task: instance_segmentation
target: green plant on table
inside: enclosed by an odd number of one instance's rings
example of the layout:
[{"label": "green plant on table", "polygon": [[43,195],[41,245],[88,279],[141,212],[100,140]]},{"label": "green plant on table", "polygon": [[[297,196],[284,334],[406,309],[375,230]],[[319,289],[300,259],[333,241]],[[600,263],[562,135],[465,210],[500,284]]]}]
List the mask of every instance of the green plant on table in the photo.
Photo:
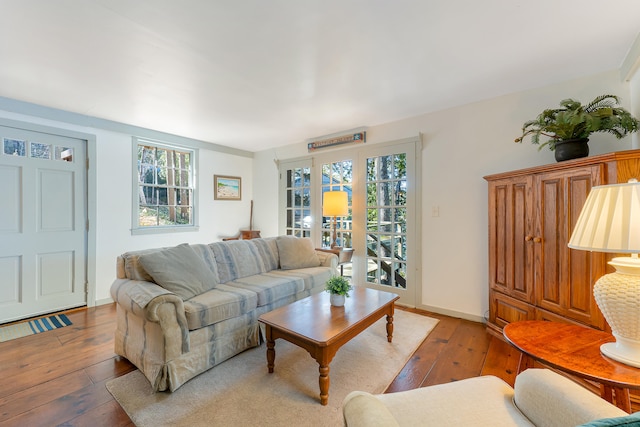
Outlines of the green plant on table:
[{"label": "green plant on table", "polygon": [[333,294],[349,296],[348,292],[352,290],[353,288],[350,283],[345,277],[341,276],[331,276],[326,283],[325,290],[330,293]]},{"label": "green plant on table", "polygon": [[514,141],[521,142],[530,135],[532,144],[540,144],[540,136],[548,137],[549,139],[540,145],[539,149],[547,145],[550,150],[554,150],[556,143],[568,140],[587,138],[594,132],[604,132],[612,134],[620,140],[629,133],[638,131],[640,122],[625,109],[618,106],[619,98],[614,95],[601,95],[586,105],[582,105],[580,101],[570,99],[566,99],[560,102],[561,109],[545,109],[536,119],[525,122],[522,129],[522,135]]}]

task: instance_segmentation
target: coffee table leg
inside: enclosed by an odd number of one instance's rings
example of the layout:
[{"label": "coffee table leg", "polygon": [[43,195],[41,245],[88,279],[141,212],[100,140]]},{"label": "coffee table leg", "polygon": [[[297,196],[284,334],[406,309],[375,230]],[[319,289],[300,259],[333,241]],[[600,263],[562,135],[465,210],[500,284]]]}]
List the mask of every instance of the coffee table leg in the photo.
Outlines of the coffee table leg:
[{"label": "coffee table leg", "polygon": [[328,365],[324,366],[320,365],[319,368],[320,377],[319,375],[320,399],[322,405],[327,405],[328,401],[328,394],[330,386],[330,382],[329,373],[330,369]]},{"label": "coffee table leg", "polygon": [[393,328],[393,321],[394,307],[392,304],[390,308],[390,313],[386,316],[387,324],[386,323],[387,339],[390,344],[392,342],[394,326]]},{"label": "coffee table leg", "polygon": [[275,355],[275,341],[272,336],[272,331],[270,326],[266,324],[266,339],[267,353],[266,351],[267,356],[268,372],[273,373],[274,371]]}]

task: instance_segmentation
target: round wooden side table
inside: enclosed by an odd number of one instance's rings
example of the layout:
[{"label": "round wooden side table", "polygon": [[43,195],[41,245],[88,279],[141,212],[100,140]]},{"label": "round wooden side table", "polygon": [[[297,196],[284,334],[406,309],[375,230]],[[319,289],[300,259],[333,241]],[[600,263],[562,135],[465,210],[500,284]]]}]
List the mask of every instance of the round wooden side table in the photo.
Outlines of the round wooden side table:
[{"label": "round wooden side table", "polygon": [[629,393],[629,389],[640,389],[640,369],[618,362],[603,355],[600,351],[600,347],[603,343],[615,341],[614,337],[609,333],[587,327],[557,322],[529,320],[510,323],[504,327],[503,334],[507,341],[523,353],[518,372],[532,366],[532,359],[549,366],[572,375],[599,383],[602,397],[627,412],[631,412]]}]

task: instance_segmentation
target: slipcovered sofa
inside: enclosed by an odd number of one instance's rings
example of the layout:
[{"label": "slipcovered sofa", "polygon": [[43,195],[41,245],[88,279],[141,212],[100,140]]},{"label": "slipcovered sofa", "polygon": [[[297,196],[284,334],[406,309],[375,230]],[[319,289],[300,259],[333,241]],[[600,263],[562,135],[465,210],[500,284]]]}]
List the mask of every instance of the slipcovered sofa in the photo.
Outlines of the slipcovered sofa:
[{"label": "slipcovered sofa", "polygon": [[400,392],[377,395],[359,391],[353,392],[346,396],[343,402],[343,413],[346,427],[445,426],[489,426],[493,427],[508,426],[570,427],[581,426],[603,427],[608,426],[640,426],[640,413],[630,415],[570,380],[548,369],[528,369],[517,375],[514,388],[495,376],[484,376]]},{"label": "slipcovered sofa", "polygon": [[115,352],[131,361],[147,378],[155,391],[174,391],[191,378],[245,350],[259,345],[262,338],[258,318],[261,314],[323,290],[328,277],[337,273],[337,256],[331,253],[316,251],[310,239],[287,236],[220,242],[151,249],[125,253],[117,258],[117,278],[111,287],[111,295],[117,306],[117,326],[115,334]]}]

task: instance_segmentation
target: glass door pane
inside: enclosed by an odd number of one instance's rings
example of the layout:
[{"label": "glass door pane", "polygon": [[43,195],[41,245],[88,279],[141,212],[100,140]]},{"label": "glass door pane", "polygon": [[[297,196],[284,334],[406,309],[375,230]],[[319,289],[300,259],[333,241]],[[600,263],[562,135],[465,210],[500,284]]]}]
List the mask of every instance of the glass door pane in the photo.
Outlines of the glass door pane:
[{"label": "glass door pane", "polygon": [[285,170],[285,184],[284,193],[286,198],[285,213],[285,234],[300,237],[311,237],[312,216],[311,209],[311,166],[304,166],[302,167],[294,167]]},{"label": "glass door pane", "polygon": [[405,152],[366,158],[366,187],[367,191],[366,200],[366,279],[367,283],[389,288],[402,289],[407,289],[407,157]]},{"label": "glass door pane", "polygon": [[[339,162],[326,163],[322,165],[322,194],[328,191],[343,191],[347,193],[348,199],[349,212],[347,216],[341,217],[336,217],[336,224],[337,246],[348,248],[352,248],[352,216],[353,176],[353,162],[350,160],[337,161]],[[332,240],[333,217],[323,217],[322,222],[322,247],[330,247]]]}]

